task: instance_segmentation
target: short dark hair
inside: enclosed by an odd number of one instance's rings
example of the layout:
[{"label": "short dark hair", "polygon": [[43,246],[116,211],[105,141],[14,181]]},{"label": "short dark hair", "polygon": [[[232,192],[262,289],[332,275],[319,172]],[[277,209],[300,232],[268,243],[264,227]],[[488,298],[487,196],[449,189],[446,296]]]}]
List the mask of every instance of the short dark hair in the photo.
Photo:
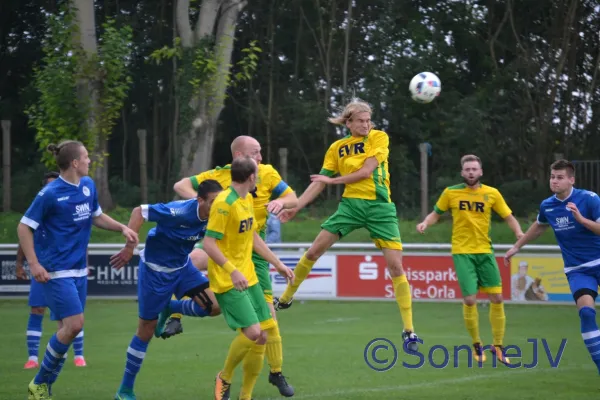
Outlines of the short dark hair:
[{"label": "short dark hair", "polygon": [[231,167],[231,173],[232,181],[238,183],[244,183],[248,180],[251,175],[256,174],[257,170],[257,166],[255,161],[249,157],[238,157],[232,162]]},{"label": "short dark hair", "polygon": [[471,155],[466,155],[461,158],[461,168],[463,167],[466,162],[478,162],[480,166],[481,167],[482,167],[482,163],[480,158],[478,156],[470,154]]},{"label": "short dark hair", "polygon": [[54,144],[49,144],[46,149],[51,152],[55,157],[56,162],[60,170],[63,171],[68,169],[74,160],[78,160],[81,155],[81,148],[84,147],[82,142],[71,140],[67,140],[59,143],[58,145]]},{"label": "short dark hair", "polygon": [[562,170],[566,170],[568,176],[570,177],[574,177],[575,175],[575,169],[574,164],[569,161],[564,159],[560,159],[551,164],[551,165],[550,169],[553,170],[557,171]]},{"label": "short dark hair", "polygon": [[198,187],[197,193],[197,197],[199,197],[205,200],[207,199],[209,194],[222,191],[223,187],[215,180],[209,179],[210,180],[205,180],[200,183]]},{"label": "short dark hair", "polygon": [[48,180],[51,179],[58,179],[59,175],[60,176],[58,172],[51,171],[44,174],[42,181],[42,186],[44,186],[48,184]]}]

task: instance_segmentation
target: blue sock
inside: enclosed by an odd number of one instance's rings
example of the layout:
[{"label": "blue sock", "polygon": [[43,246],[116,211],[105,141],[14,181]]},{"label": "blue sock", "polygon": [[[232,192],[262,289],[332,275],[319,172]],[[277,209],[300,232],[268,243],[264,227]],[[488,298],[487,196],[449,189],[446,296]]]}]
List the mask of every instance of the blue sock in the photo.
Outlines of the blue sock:
[{"label": "blue sock", "polygon": [[48,384],[49,386],[53,384],[57,379],[64,365],[67,358],[67,353],[65,353],[58,361],[58,363],[56,367],[48,379]]},{"label": "blue sock", "polygon": [[68,352],[69,344],[64,344],[59,341],[55,332],[55,334],[51,338],[47,346],[44,358],[40,366],[40,370],[34,379],[34,384],[48,383],[53,372],[57,367],[64,354]]},{"label": "blue sock", "polygon": [[77,335],[73,341],[73,347],[74,353],[76,357],[83,357],[84,339],[84,333],[83,328],[80,333]]},{"label": "blue sock", "polygon": [[148,342],[145,342],[136,336],[134,336],[127,350],[125,371],[121,385],[121,390],[124,389],[132,391],[134,386],[135,379],[141,367],[148,346]]},{"label": "blue sock", "polygon": [[28,320],[26,336],[27,336],[27,344],[29,359],[34,359],[37,361],[38,358],[39,346],[42,334],[42,323],[44,316],[43,314],[41,315],[30,313],[29,320]]},{"label": "blue sock", "polygon": [[181,314],[188,316],[199,317],[204,317],[208,316],[205,310],[193,300],[171,300],[170,304],[170,308],[172,313]]},{"label": "blue sock", "polygon": [[596,321],[596,312],[594,308],[588,307],[582,307],[579,312],[579,314],[581,321],[581,331],[584,342],[600,374],[600,333]]}]

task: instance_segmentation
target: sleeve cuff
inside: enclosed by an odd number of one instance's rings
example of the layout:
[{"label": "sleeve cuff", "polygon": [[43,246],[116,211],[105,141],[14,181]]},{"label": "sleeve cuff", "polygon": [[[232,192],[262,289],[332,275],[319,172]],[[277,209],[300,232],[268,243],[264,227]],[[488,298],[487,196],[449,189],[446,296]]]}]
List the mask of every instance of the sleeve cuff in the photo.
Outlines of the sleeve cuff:
[{"label": "sleeve cuff", "polygon": [[34,230],[35,230],[39,227],[39,223],[27,217],[23,216],[20,221],[22,223],[28,226]]},{"label": "sleeve cuff", "polygon": [[148,204],[144,204],[142,205],[141,206],[141,213],[143,217],[146,221],[148,221],[149,215],[149,206]]},{"label": "sleeve cuff", "polygon": [[95,212],[94,210],[93,214],[93,217],[97,217],[103,214],[103,212],[100,206],[99,205]]},{"label": "sleeve cuff", "polygon": [[322,175],[329,176],[327,177],[332,177],[334,174],[334,172],[330,170],[324,169],[322,169],[319,174]]},{"label": "sleeve cuff", "polygon": [[434,210],[437,214],[441,215],[444,214],[445,211],[440,209],[437,205],[434,205]]},{"label": "sleeve cuff", "polygon": [[215,239],[220,240],[223,238],[223,233],[218,232],[210,230],[207,230],[205,236],[207,236]]}]

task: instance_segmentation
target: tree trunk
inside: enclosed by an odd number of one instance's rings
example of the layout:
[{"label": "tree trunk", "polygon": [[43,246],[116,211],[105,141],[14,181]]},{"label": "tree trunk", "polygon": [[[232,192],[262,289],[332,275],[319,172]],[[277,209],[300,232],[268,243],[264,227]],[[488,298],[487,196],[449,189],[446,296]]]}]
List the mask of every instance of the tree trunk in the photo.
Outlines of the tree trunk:
[{"label": "tree trunk", "polygon": [[189,0],[180,0],[177,6],[177,26],[181,39],[182,46],[189,49],[199,46],[201,40],[212,34],[216,25],[215,52],[217,70],[209,90],[204,89],[186,105],[180,105],[190,107],[195,111],[192,124],[183,135],[182,142],[182,155],[179,176],[187,176],[209,169],[212,165],[212,157],[219,116],[224,107],[227,85],[227,77],[229,73],[238,16],[246,3],[240,0],[207,0],[203,1],[196,27],[192,33],[189,17]]},{"label": "tree trunk", "polygon": [[[79,37],[73,40],[78,40],[89,59],[97,55],[96,27],[93,0],[73,0],[72,3],[76,8],[76,18],[80,33]],[[108,141],[99,134],[96,134],[96,142],[91,158],[95,165],[93,176],[97,189],[99,203],[103,209],[108,210],[113,208],[113,200],[109,189],[108,170],[108,161],[103,155],[107,153],[108,147]],[[80,91],[81,95],[86,96],[90,99],[91,105],[88,120],[88,132],[93,133],[97,132],[97,117],[100,112],[100,107],[98,95],[101,83],[96,76],[85,82],[80,82]]]}]

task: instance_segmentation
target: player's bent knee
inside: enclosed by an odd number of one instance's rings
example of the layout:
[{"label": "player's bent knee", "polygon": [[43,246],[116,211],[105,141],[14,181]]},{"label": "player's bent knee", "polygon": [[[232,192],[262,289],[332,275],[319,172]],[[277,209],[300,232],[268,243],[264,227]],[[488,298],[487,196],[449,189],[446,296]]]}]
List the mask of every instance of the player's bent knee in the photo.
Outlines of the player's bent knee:
[{"label": "player's bent knee", "polygon": [[[579,307],[588,306],[593,307],[595,303],[595,299],[597,298],[598,294],[597,292],[591,289],[587,288],[583,288],[576,291],[573,295],[574,300]],[[587,298],[585,296],[591,296]]]},{"label": "player's bent knee", "polygon": [[190,259],[191,259],[193,265],[199,270],[203,271],[207,270],[208,262],[208,256],[203,250],[199,249],[194,249],[190,255]]},{"label": "player's bent knee", "polygon": [[261,345],[263,345],[267,343],[267,332],[265,331],[261,331],[257,340],[256,339],[256,344]]},{"label": "player's bent knee", "polygon": [[[208,281],[194,288],[185,293],[185,295],[190,297],[204,309],[207,315],[213,316],[213,309],[218,306],[216,299],[213,292],[209,288],[209,283]],[[216,315],[220,315],[220,307],[219,309]]]},{"label": "player's bent knee", "polygon": [[254,325],[242,329],[242,333],[250,340],[255,341],[260,337],[261,333],[261,329],[260,324],[254,324]]},{"label": "player's bent knee", "polygon": [[150,341],[153,335],[158,321],[157,319],[149,320],[139,318],[138,328],[136,334],[141,340],[146,342]]},{"label": "player's bent knee", "polygon": [[503,298],[501,293],[489,293],[489,298],[491,303],[498,304],[502,303],[503,302]]},{"label": "player's bent knee", "polygon": [[476,297],[475,295],[471,295],[469,296],[465,296],[463,299],[463,303],[468,306],[472,306],[476,304]]}]

